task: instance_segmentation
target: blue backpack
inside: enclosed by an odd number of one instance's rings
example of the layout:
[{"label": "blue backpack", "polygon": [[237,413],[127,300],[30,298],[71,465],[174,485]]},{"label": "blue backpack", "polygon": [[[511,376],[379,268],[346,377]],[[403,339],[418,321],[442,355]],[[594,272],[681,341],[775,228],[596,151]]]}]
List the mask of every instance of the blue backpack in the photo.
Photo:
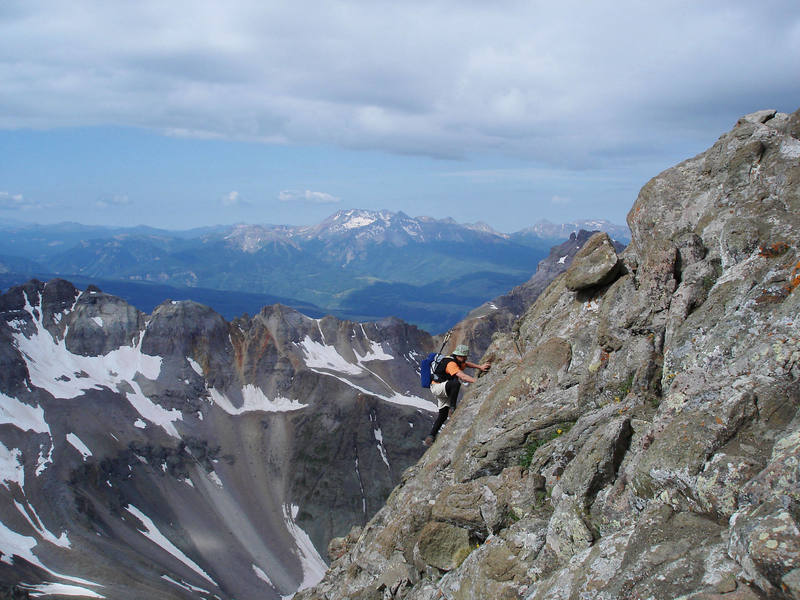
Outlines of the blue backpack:
[{"label": "blue backpack", "polygon": [[432,352],[422,359],[420,363],[420,377],[421,387],[426,388],[430,387],[432,380],[432,374],[439,360],[439,353]]},{"label": "blue backpack", "polygon": [[420,365],[420,379],[421,387],[425,388],[429,388],[433,378],[433,374],[441,360],[441,354],[451,335],[452,331],[450,331],[446,334],[439,352],[434,352],[430,353],[421,360]]}]

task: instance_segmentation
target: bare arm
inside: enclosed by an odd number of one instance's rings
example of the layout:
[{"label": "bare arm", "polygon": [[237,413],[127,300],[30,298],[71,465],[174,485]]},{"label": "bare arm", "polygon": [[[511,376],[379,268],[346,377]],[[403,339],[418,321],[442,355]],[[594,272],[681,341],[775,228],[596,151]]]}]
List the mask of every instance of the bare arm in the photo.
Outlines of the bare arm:
[{"label": "bare arm", "polygon": [[[467,368],[474,368],[484,372],[488,371],[491,366],[488,362],[481,365],[467,361],[464,365]],[[456,374],[459,379],[467,383],[473,383],[477,380],[475,378],[467,374],[462,370]]]},{"label": "bare arm", "polygon": [[474,368],[478,369],[483,372],[485,372],[489,370],[492,364],[488,362],[482,364],[478,364],[467,361],[464,365],[468,368]]}]

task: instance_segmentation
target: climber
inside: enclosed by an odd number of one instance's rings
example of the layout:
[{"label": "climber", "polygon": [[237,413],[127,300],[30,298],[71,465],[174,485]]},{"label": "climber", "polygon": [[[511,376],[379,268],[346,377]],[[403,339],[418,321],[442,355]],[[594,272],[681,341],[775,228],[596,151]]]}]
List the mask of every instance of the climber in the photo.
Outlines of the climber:
[{"label": "climber", "polygon": [[441,427],[447,419],[451,410],[455,410],[458,396],[461,386],[461,382],[468,384],[477,380],[464,372],[464,368],[474,368],[484,372],[488,371],[492,365],[488,362],[480,365],[467,361],[469,351],[466,345],[461,344],[457,346],[450,356],[442,358],[436,367],[433,374],[433,381],[430,386],[431,391],[438,403],[439,413],[431,431],[424,441],[425,446],[432,445]]}]

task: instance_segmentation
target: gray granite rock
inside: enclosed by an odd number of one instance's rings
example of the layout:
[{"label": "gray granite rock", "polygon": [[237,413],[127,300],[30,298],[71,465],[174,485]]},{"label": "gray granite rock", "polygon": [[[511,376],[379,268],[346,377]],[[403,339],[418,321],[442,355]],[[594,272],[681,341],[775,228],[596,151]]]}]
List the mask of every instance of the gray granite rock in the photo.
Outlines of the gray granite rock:
[{"label": "gray granite rock", "polygon": [[[508,331],[496,333],[486,354],[494,359],[492,370],[471,387],[435,444],[394,492],[345,560],[377,573],[399,552],[416,572],[416,580],[390,597],[412,599],[497,597],[530,600],[592,598],[714,599],[797,598],[800,564],[798,409],[800,405],[800,247],[800,115],[761,111],[744,117],[707,151],[660,174],[643,187],[628,216],[633,241],[619,256],[600,235],[581,250],[567,273],[558,275]],[[444,573],[407,547],[432,518],[436,528],[461,527],[485,538],[460,565]],[[315,589],[298,597],[343,598],[357,585],[367,586],[371,577],[351,574],[337,563]]]},{"label": "gray granite rock", "polygon": [[605,232],[598,232],[591,237],[582,248],[578,251],[566,273],[565,284],[569,290],[578,291],[611,283],[618,274],[621,263],[616,253],[613,242]]}]

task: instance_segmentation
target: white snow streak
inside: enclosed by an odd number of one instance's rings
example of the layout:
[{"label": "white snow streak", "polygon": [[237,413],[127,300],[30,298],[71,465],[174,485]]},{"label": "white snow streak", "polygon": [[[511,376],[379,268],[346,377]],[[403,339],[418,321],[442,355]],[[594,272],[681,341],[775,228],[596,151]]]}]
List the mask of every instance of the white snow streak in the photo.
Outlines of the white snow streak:
[{"label": "white snow streak", "polygon": [[142,417],[164,428],[167,433],[175,437],[180,437],[173,423],[183,417],[179,410],[166,410],[153,402],[143,394],[134,378],[138,373],[151,380],[157,379],[161,369],[162,358],[141,353],[141,337],[137,346],[123,346],[102,356],[79,356],[68,351],[64,339],[57,342],[43,326],[41,314],[37,317],[36,312],[26,295],[26,310],[32,317],[36,326],[36,332],[28,339],[19,329],[14,335],[14,343],[25,359],[33,385],[46,390],[56,398],[69,399],[77,397],[89,389],[119,388],[120,384],[127,383],[134,391],[123,393]]},{"label": "white snow streak", "polygon": [[341,224],[340,228],[347,230],[364,227],[374,223],[377,219],[364,216],[356,216],[349,219],[346,223]]},{"label": "white snow streak", "polygon": [[103,320],[100,316],[96,316],[91,318],[91,319],[98,327],[102,328],[103,326]]},{"label": "white snow streak", "polygon": [[213,388],[209,388],[209,393],[213,401],[228,414],[233,415],[239,415],[248,412],[287,412],[305,408],[309,405],[301,404],[299,401],[281,397],[274,399],[268,398],[261,389],[256,386],[249,384],[242,388],[243,403],[241,407],[234,407],[230,399],[224,394]]},{"label": "white snow streak", "polygon": [[298,505],[283,505],[283,512],[288,531],[294,539],[298,551],[297,555],[300,560],[303,572],[303,579],[297,591],[303,590],[314,586],[322,579],[327,569],[327,565],[317,551],[306,532],[301,529],[294,521],[299,511]]},{"label": "white snow streak", "polygon": [[191,357],[187,357],[187,360],[192,369],[199,375],[202,376],[204,375],[202,367],[193,359]]},{"label": "white snow streak", "polygon": [[0,476],[3,485],[6,489],[10,489],[8,484],[16,482],[19,485],[20,489],[24,489],[24,464],[21,451],[16,448],[10,450],[0,441]]},{"label": "white snow streak", "polygon": [[[332,346],[317,342],[306,336],[304,340],[298,344],[303,352],[307,367],[312,371],[316,373],[333,377],[361,392],[395,404],[410,406],[432,412],[438,412],[437,404],[415,396],[401,394],[393,389],[386,381],[363,364],[367,361],[378,360],[394,360],[392,356],[385,352],[379,343],[370,341],[371,349],[363,356],[356,353],[358,364],[349,362]],[[354,376],[361,375],[370,375],[377,379],[387,390],[389,394],[380,394],[362,387],[343,377],[348,375]]]},{"label": "white snow streak", "polygon": [[305,356],[306,365],[310,368],[319,368],[328,369],[352,375],[357,375],[363,372],[361,367],[349,362],[339,354],[335,347],[322,344],[313,340],[307,335],[303,341],[299,344]]},{"label": "white snow streak", "polygon": [[44,409],[40,406],[34,407],[18,400],[0,393],[0,424],[11,424],[24,431],[32,431],[36,433],[46,433],[50,436],[50,431],[49,426],[44,418]]},{"label": "white snow streak", "polygon": [[[87,580],[57,573],[47,568],[31,550],[38,545],[35,538],[19,534],[9,528],[3,523],[0,522],[0,544],[3,554],[0,560],[10,565],[14,564],[14,555],[15,555],[44,570],[54,577],[83,585],[87,585],[95,587],[103,587],[98,584]],[[85,590],[84,595],[90,595],[93,597],[102,597],[89,590]],[[41,584],[46,586],[55,584]]]},{"label": "white snow streak", "polygon": [[568,255],[566,255],[564,256],[559,258],[558,263],[559,264],[565,264],[565,261],[568,257]]},{"label": "white snow streak", "polygon": [[80,439],[75,433],[70,433],[66,435],[67,441],[80,452],[84,460],[92,455],[92,453],[89,449]]},{"label": "white snow streak", "polygon": [[377,447],[384,463],[385,463],[388,469],[391,469],[383,443],[382,429],[378,428],[373,431],[374,436],[378,443]]},{"label": "white snow streak", "polygon": [[23,505],[16,501],[14,503],[17,509],[22,515],[44,540],[59,547],[66,548],[70,548],[71,544],[66,533],[62,531],[61,536],[57,537],[51,532],[45,528],[40,519],[33,506],[28,503],[28,507],[33,516],[30,516]]},{"label": "white snow streak", "polygon": [[266,573],[256,565],[252,563],[252,567],[257,577],[266,583],[270,585],[274,590],[275,586],[274,585]]},{"label": "white snow streak", "polygon": [[384,351],[382,345],[378,342],[369,339],[364,328],[363,324],[360,324],[362,333],[365,339],[370,342],[370,348],[365,355],[361,356],[358,352],[354,350],[355,353],[358,358],[359,362],[365,361],[384,360],[393,360],[394,357]]},{"label": "white snow streak", "polygon": [[106,597],[86,588],[75,586],[56,583],[45,583],[29,586],[25,586],[25,590],[28,591],[31,597],[50,596],[69,596],[98,598],[104,598]]},{"label": "white snow streak", "polygon": [[208,575],[208,574],[168,540],[156,527],[151,519],[134,506],[130,504],[126,506],[126,510],[132,514],[144,524],[146,531],[142,532],[145,536],[199,575],[216,587],[216,583]]},{"label": "white snow streak", "polygon": [[327,372],[310,369],[314,372],[324,375],[332,376],[353,388],[361,392],[381,399],[392,403],[409,406],[432,412],[438,412],[438,408],[436,404],[430,401],[425,400],[416,396],[402,395],[392,390],[393,394],[389,396],[378,394],[355,384],[344,378]]},{"label": "white snow streak", "polygon": [[201,593],[210,594],[209,590],[204,589],[190,584],[182,581],[177,581],[173,579],[166,575],[162,575],[161,578],[171,583],[189,591]]}]

